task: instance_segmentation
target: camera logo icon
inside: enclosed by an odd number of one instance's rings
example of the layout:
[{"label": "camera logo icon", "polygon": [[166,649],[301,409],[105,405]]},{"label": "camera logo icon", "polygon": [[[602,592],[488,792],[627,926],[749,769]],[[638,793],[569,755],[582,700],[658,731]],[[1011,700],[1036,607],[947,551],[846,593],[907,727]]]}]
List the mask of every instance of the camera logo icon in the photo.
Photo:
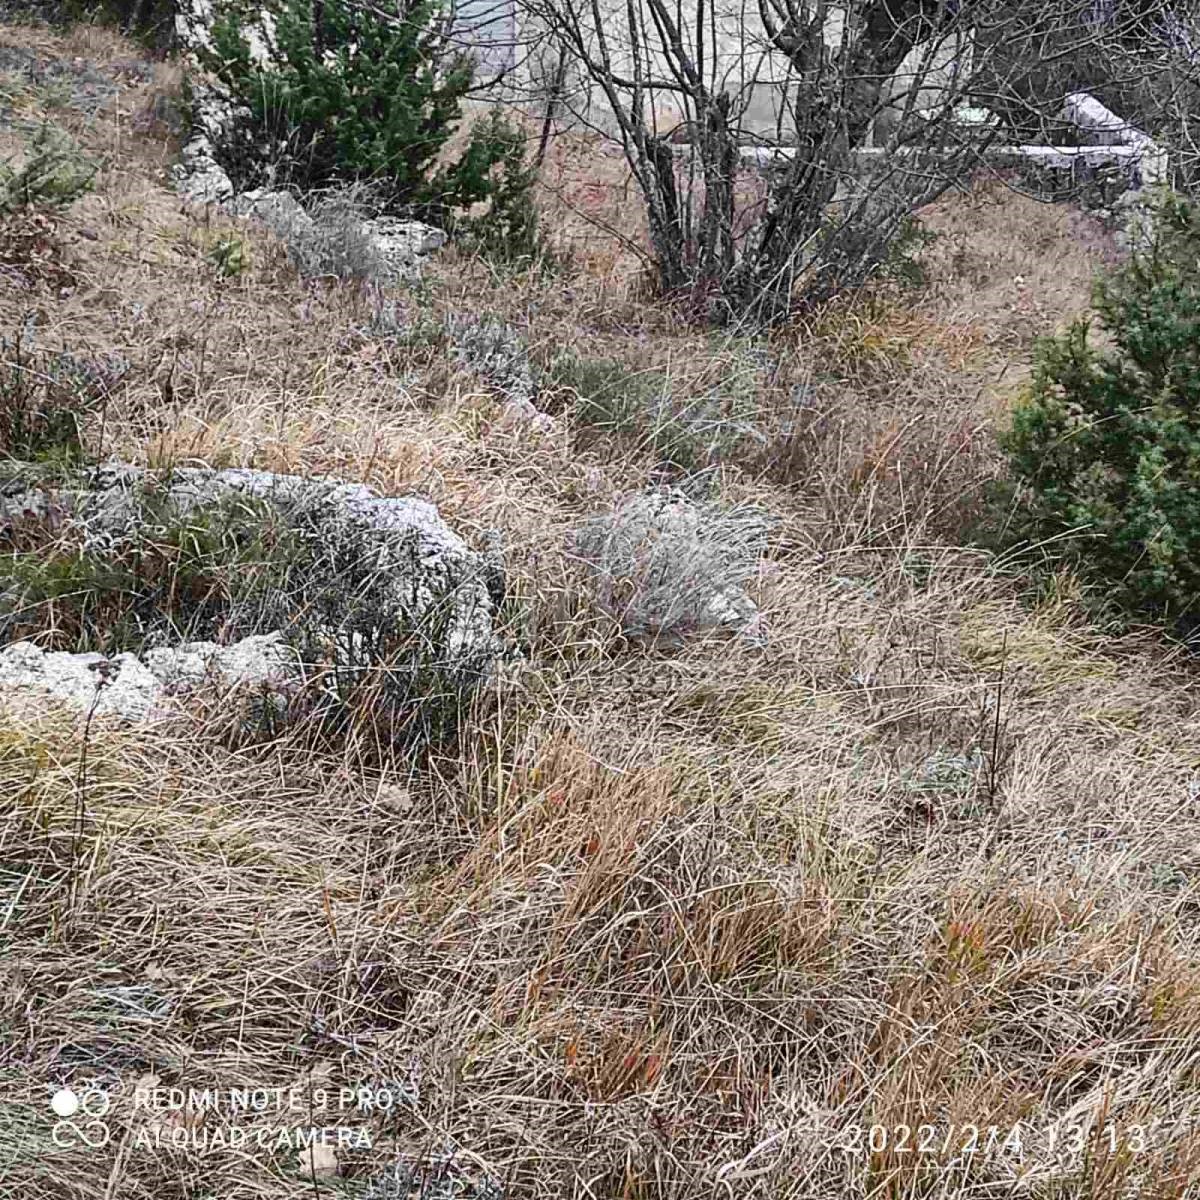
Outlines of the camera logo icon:
[{"label": "camera logo icon", "polygon": [[94,1149],[102,1147],[109,1141],[111,1134],[104,1118],[110,1110],[111,1100],[106,1090],[91,1084],[78,1092],[66,1086],[55,1092],[50,1101],[51,1110],[58,1118],[50,1134],[56,1147],[64,1149],[79,1145]]}]

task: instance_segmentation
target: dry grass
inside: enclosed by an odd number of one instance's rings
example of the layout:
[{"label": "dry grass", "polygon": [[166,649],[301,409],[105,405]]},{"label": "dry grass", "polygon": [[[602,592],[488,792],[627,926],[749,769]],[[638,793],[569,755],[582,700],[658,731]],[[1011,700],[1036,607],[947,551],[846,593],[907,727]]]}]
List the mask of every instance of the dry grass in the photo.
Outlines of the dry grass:
[{"label": "dry grass", "polygon": [[[431,269],[424,293],[392,298],[431,333],[388,339],[364,332],[385,296],[297,279],[269,240],[214,216],[182,210],[154,173],[171,146],[130,128],[161,83],[128,81],[94,118],[63,117],[104,167],[95,192],[56,220],[77,286],[65,295],[36,284],[0,293],[0,324],[33,326],[38,343],[80,354],[121,353],[131,368],[86,425],[92,450],[142,463],[195,459],[337,475],[429,496],[468,538],[503,533],[513,619],[528,652],[481,696],[458,741],[418,769],[315,754],[300,734],[248,752],[222,746],[219,713],[136,733],[10,707],[0,719],[0,1196],[113,1198],[351,1196],[395,1158],[455,1155],[462,1181],[498,1180],[512,1197],[1182,1197],[1196,1195],[1200,1028],[1197,903],[1200,880],[1200,737],[1194,669],[1150,636],[1113,639],[1086,624],[1069,586],[1032,606],[1018,568],[958,547],[953,534],[993,456],[987,429],[1028,362],[1029,338],[1085,306],[1090,272],[1103,255],[1066,217],[985,184],[937,205],[926,289],[861,302],[776,338],[757,390],[762,455],[720,464],[708,481],[714,498],[760,506],[777,520],[757,587],[765,643],[698,638],[672,650],[629,648],[574,594],[567,531],[656,475],[653,456],[600,440],[579,447],[565,415],[551,434],[503,426],[496,397],[438,341],[439,323],[455,312],[487,313],[521,332],[536,364],[559,347],[664,372],[683,395],[746,347],[681,328],[639,298],[633,265],[586,248],[572,273],[514,282],[448,254]],[[288,1087],[399,1086],[416,1099],[395,1113],[343,1112],[339,1123],[371,1130],[373,1147],[336,1151],[337,1175],[306,1178],[295,1149],[183,1151],[137,1145],[132,1090],[149,1075],[178,1088]],[[51,1144],[53,1088],[90,1077],[113,1089],[112,1142],[97,1151]],[[226,279],[205,254],[225,234],[247,238],[249,269]],[[1024,1152],[965,1148],[971,1125],[1009,1128],[1021,1122]],[[903,1153],[897,1128],[933,1125],[923,1153]],[[322,1125],[329,1114],[287,1113],[253,1125]],[[112,40],[87,45],[98,65],[133,52]],[[6,29],[3,36],[73,53],[46,34]],[[1041,242],[1012,236],[1035,221]]]}]

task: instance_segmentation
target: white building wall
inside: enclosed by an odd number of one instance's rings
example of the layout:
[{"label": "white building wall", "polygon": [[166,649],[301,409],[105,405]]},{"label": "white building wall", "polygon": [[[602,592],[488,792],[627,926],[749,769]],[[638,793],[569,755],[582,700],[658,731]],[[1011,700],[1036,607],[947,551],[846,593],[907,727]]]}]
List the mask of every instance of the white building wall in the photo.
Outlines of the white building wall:
[{"label": "white building wall", "polygon": [[[780,131],[780,116],[796,78],[788,58],[768,43],[756,0],[714,0],[706,9],[704,58],[698,56],[694,24],[696,0],[674,11],[682,15],[681,32],[684,47],[694,62],[702,62],[704,81],[713,93],[728,92],[741,107],[740,123],[746,133],[772,140]],[[543,104],[555,74],[557,55],[539,39],[536,23],[524,18],[518,0],[461,0],[464,35],[477,49],[482,69],[489,74],[509,72],[500,89],[506,98]],[[638,61],[644,78],[671,80],[671,65],[661,50],[645,0],[636,0],[650,34],[634,54],[626,0],[595,0],[602,19],[598,26],[590,19],[593,52],[599,58],[602,43],[606,48],[615,72],[633,78]],[[944,89],[965,66],[964,47],[954,38],[937,45],[917,46],[904,61],[884,95],[904,105],[910,87],[919,86],[916,110],[936,108],[944,99]],[[559,105],[559,116],[610,130],[614,127],[605,97],[578,65],[567,74],[565,103]],[[646,102],[661,135],[670,135],[686,118],[678,96],[669,89],[648,92]],[[845,33],[845,10],[834,8],[824,29],[826,47],[838,48]],[[591,4],[579,4],[579,10],[591,14]]]}]

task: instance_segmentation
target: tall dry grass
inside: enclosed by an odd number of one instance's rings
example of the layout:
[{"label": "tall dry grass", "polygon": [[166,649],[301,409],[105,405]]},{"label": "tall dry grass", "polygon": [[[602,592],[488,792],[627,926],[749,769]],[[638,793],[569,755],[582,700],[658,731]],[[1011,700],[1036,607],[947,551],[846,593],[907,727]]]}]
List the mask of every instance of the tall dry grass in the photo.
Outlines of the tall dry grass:
[{"label": "tall dry grass", "polygon": [[[197,460],[335,475],[429,496],[469,539],[498,529],[508,562],[507,629],[526,650],[479,695],[457,739],[422,763],[377,764],[369,718],[336,754],[294,731],[265,746],[230,748],[220,707],[178,724],[131,731],[8,700],[0,724],[0,1195],[39,1198],[356,1196],[395,1161],[429,1165],[449,1156],[464,1196],[492,1181],[512,1197],[1183,1197],[1196,1194],[1200,1021],[1196,896],[1200,870],[1200,744],[1194,668],[1149,633],[1115,638],[1088,624],[1069,578],[1033,598],[1019,559],[997,560],[956,540],[995,461],[988,430],[1027,368],[1030,337],[1084,307],[1090,273],[1106,251],[1061,210],[1037,207],[986,181],[935,208],[926,288],[859,299],[761,348],[683,328],[640,297],[632,265],[583,257],[571,273],[513,280],[450,254],[431,267],[424,290],[394,297],[294,278],[278,246],[217,215],[183,211],[148,167],[171,149],[130,127],[158,84],[130,82],[96,118],[58,114],[105,164],[95,192],[56,220],[60,249],[78,283],[67,294],[10,290],[0,295],[0,323],[80,354],[121,353],[131,367],[86,425],[93,451],[146,464]],[[550,433],[502,422],[499,399],[440,340],[446,317],[469,310],[510,323],[537,364],[561,347],[660,374],[683,397],[732,372],[753,375],[760,444],[705,474],[713,498],[756,504],[776,519],[755,588],[766,640],[699,637],[672,648],[628,644],[580,595],[567,537],[580,520],[662,475],[653,453],[615,438],[577,439],[565,406]],[[218,1116],[134,1108],[136,1086],[299,1088],[301,1110],[254,1124],[325,1124],[313,1096],[345,1085],[408,1098],[392,1112],[340,1110],[336,1122],[370,1131],[371,1146],[306,1157],[293,1148],[181,1150],[139,1144],[139,1130],[217,1129]],[[99,1149],[54,1146],[49,1095],[91,1078],[112,1089],[111,1141]],[[207,252],[223,236],[246,239],[248,270],[224,278]],[[412,335],[382,338],[370,330],[384,303],[395,302]],[[67,53],[49,34],[6,29],[2,39]]]}]

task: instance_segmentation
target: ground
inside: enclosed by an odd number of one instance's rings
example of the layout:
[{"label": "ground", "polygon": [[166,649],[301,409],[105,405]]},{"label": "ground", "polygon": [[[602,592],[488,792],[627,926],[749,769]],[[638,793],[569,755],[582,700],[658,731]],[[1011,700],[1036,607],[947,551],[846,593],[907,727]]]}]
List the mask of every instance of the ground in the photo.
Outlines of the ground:
[{"label": "ground", "polygon": [[[472,544],[504,546],[510,635],[524,650],[483,692],[456,737],[416,765],[373,753],[367,723],[334,752],[293,731],[265,746],[231,742],[220,711],[196,710],[193,725],[128,729],[11,703],[0,718],[0,1193],[25,1197],[359,1197],[393,1163],[444,1175],[411,1194],[529,1197],[1194,1196],[1200,1137],[1191,1123],[1200,1091],[1200,745],[1195,664],[1151,629],[1118,635],[1092,624],[1069,573],[1033,586],[1030,556],[969,548],[986,481],[1000,469],[993,434],[1028,374],[1034,339],[1086,310],[1092,277],[1116,252],[1091,219],[982,178],[924,212],[923,283],[890,285],[756,342],[688,329],[646,295],[635,257],[585,219],[635,230],[637,208],[614,160],[566,135],[555,142],[541,202],[568,267],[515,278],[448,250],[418,287],[391,291],[299,279],[271,239],[214,212],[184,209],[169,187],[179,73],[101,29],[0,28],[0,104],[7,140],[49,118],[100,165],[93,191],[50,219],[38,270],[2,276],[0,326],[7,338],[121,366],[84,429],[93,455],[157,466],[196,461],[336,476],[430,499]],[[507,322],[551,380],[578,377],[580,359],[679,401],[716,396],[737,437],[702,473],[710,499],[759,508],[771,518],[769,550],[754,588],[764,636],[703,635],[650,647],[623,640],[577,589],[568,534],[580,521],[656,478],[655,428],[587,429],[574,418],[570,386],[545,389],[553,431],[505,423],[494,391],[431,330],[466,312]],[[110,1097],[102,1146],[82,1145],[83,1112],[56,1128],[51,1095],[93,1082]],[[230,1126],[286,1131],[237,1148],[201,1142]],[[343,1143],[306,1150],[286,1130],[348,1127]],[[272,1089],[255,1118],[228,1113],[233,1089]],[[214,1093],[178,1111],[170,1088]]]}]

